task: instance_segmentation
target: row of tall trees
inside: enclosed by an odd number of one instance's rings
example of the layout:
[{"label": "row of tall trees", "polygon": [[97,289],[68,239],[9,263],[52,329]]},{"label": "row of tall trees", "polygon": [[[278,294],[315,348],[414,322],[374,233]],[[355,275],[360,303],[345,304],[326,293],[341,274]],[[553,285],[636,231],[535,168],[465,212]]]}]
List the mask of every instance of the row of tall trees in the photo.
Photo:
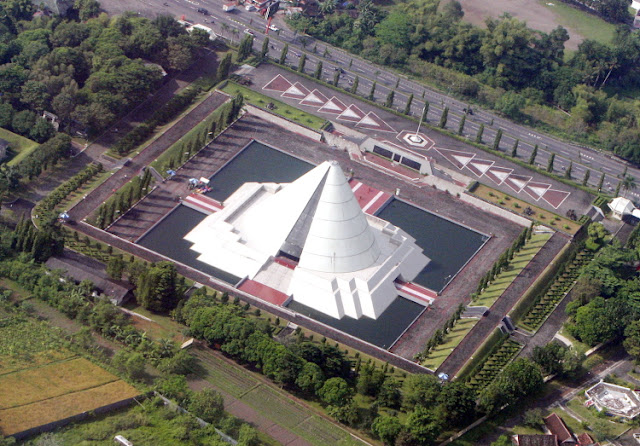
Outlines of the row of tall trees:
[{"label": "row of tall trees", "polygon": [[[320,1],[321,16],[294,15],[290,20],[291,26],[378,63],[410,71],[416,75],[428,77],[448,87],[450,92],[478,101],[516,120],[526,119],[525,106],[535,109],[549,105],[566,111],[570,114],[556,114],[548,107],[546,116],[557,116],[548,123],[583,140],[598,144],[629,160],[640,162],[640,151],[633,142],[640,138],[640,127],[636,119],[640,109],[635,101],[620,98],[614,93],[640,89],[640,33],[632,32],[627,25],[620,26],[609,45],[586,39],[572,56],[565,60],[564,46],[570,35],[561,26],[548,33],[532,30],[524,23],[508,15],[486,21],[486,28],[480,28],[461,20],[464,14],[458,1],[448,2],[440,7],[440,0],[402,2],[384,11],[369,0],[360,1],[355,11],[340,8],[331,0]],[[604,6],[616,0],[598,2]],[[541,119],[541,111],[534,118]]]}]

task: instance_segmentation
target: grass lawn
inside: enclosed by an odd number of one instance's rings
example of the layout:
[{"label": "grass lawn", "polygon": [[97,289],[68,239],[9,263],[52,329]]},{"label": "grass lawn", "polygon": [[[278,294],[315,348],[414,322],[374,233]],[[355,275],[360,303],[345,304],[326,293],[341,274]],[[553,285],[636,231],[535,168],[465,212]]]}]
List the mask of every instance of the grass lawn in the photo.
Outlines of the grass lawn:
[{"label": "grass lawn", "polygon": [[478,321],[478,319],[472,318],[466,318],[464,319],[460,319],[450,331],[444,336],[445,342],[433,349],[431,351],[426,359],[422,363],[423,366],[435,371],[446,359],[467,334],[475,325]]},{"label": "grass lawn", "polygon": [[564,27],[572,28],[580,34],[586,39],[592,39],[604,44],[609,44],[614,36],[616,26],[594,15],[588,13],[577,8],[572,7],[560,1],[555,1],[551,3],[545,0],[539,2],[545,7],[551,10],[559,18],[558,22],[562,23]]},{"label": "grass lawn", "polygon": [[281,102],[263,95],[252,90],[232,82],[228,82],[222,91],[233,96],[239,93],[243,95],[246,102],[255,106],[265,109],[268,103],[273,103],[275,107],[271,112],[309,128],[317,130],[321,129],[326,122],[323,118],[317,117]]},{"label": "grass lawn", "polygon": [[[584,406],[584,397],[578,396],[572,399],[567,403],[567,407],[577,414],[581,418],[588,423],[592,431],[602,435],[594,435],[597,437],[603,436],[609,439],[613,439],[627,430],[630,426],[623,422],[616,421],[615,418],[600,414],[595,409],[591,409]],[[570,416],[566,416],[562,418],[567,422]]]},{"label": "grass lawn", "polygon": [[4,139],[10,143],[10,147],[16,155],[6,164],[11,166],[15,166],[22,160],[35,150],[39,145],[38,143],[2,128],[0,128],[0,138]]},{"label": "grass lawn", "polygon": [[79,202],[84,196],[88,194],[108,179],[114,172],[108,171],[102,171],[94,176],[79,188],[71,193],[56,206],[56,209],[65,210],[69,210]]},{"label": "grass lawn", "polygon": [[508,270],[504,271],[473,301],[473,305],[491,307],[493,304],[502,294],[541,249],[551,237],[551,233],[541,233],[539,234],[533,234],[531,238],[521,250],[515,254]]},{"label": "grass lawn", "polygon": [[[581,225],[576,222],[521,200],[480,183],[472,193],[472,194],[480,198],[509,210],[524,217],[538,221],[542,224],[573,235],[577,232]],[[524,214],[524,210],[528,207],[533,210],[533,214],[528,216]]]}]

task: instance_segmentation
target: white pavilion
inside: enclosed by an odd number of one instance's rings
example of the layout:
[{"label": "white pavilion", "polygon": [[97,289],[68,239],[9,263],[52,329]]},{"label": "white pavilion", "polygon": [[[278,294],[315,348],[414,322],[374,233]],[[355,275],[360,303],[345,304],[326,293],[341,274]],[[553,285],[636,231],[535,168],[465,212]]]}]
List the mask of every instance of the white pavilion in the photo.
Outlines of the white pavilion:
[{"label": "white pavilion", "polygon": [[251,279],[289,295],[292,299],[316,310],[336,318],[347,316],[358,318],[365,316],[375,319],[382,314],[398,295],[394,280],[411,281],[430,262],[413,238],[401,229],[379,218],[363,212],[338,163],[330,161],[321,164],[290,184],[262,183],[245,183],[225,201],[223,209],[210,215],[186,235],[185,239],[193,243],[192,249],[199,253],[198,260],[241,278]]}]

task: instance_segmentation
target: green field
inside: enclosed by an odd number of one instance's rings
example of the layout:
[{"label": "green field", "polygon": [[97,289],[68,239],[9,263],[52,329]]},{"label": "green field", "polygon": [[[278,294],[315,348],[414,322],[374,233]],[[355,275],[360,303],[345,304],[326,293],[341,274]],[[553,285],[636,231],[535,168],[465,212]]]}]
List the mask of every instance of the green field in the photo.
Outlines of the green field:
[{"label": "green field", "polygon": [[444,336],[445,342],[442,344],[432,349],[428,356],[422,363],[423,366],[435,371],[445,360],[475,325],[478,321],[478,319],[472,318],[459,319],[453,328]]},{"label": "green field", "polygon": [[0,128],[0,137],[10,143],[10,147],[16,155],[7,164],[11,166],[15,166],[22,160],[35,150],[39,145],[38,143],[2,128]]},{"label": "green field", "polygon": [[531,238],[522,249],[515,254],[507,270],[500,273],[494,281],[473,301],[473,305],[478,306],[485,306],[490,308],[493,304],[511,284],[520,273],[529,263],[546,243],[551,237],[552,233],[541,233],[537,234],[533,234]]},{"label": "green field", "polygon": [[76,357],[64,347],[64,342],[51,327],[44,323],[14,315],[4,319],[0,331],[0,434],[9,435],[85,412],[139,395],[139,391],[117,377],[84,358]]},{"label": "green field", "polygon": [[213,384],[216,388],[237,398],[264,417],[298,435],[314,445],[321,446],[340,446],[363,445],[360,441],[356,440],[346,431],[340,428],[334,423],[318,415],[311,409],[296,402],[287,394],[271,387],[254,378],[249,371],[209,354],[194,350],[194,354],[200,361],[200,365],[205,371],[200,377]]},{"label": "green field", "polygon": [[317,130],[321,129],[326,122],[323,118],[317,117],[281,102],[263,95],[252,90],[232,82],[228,82],[222,91],[233,96],[239,93],[243,95],[246,102],[255,106],[265,109],[269,103],[274,104],[274,108],[269,111],[306,127]]},{"label": "green field", "polygon": [[549,2],[545,0],[539,0],[540,4],[554,12],[562,26],[571,28],[578,32],[586,39],[592,39],[604,44],[610,43],[614,36],[616,26],[596,16],[568,5],[560,1]]}]

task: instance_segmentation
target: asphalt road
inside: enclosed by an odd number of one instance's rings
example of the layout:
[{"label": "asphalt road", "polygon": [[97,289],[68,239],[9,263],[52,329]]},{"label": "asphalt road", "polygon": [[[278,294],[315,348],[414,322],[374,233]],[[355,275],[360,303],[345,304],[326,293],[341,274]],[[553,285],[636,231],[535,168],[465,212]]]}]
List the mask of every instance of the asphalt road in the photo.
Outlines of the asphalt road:
[{"label": "asphalt road", "polygon": [[[286,63],[297,68],[300,55],[304,52],[307,57],[305,72],[312,75],[319,60],[323,62],[323,80],[333,81],[335,69],[342,70],[339,85],[348,88],[358,75],[360,93],[368,97],[373,81],[377,82],[375,100],[380,103],[384,102],[390,90],[395,90],[394,107],[404,110],[409,94],[415,95],[410,112],[415,116],[420,116],[426,99],[430,104],[428,120],[438,122],[443,107],[449,107],[447,127],[456,131],[467,104],[383,67],[378,66],[311,37],[280,28],[279,32],[269,31],[270,44],[269,57],[279,58],[284,44],[290,45]],[[556,153],[554,165],[556,172],[562,173],[573,162],[572,177],[580,182],[587,170],[591,170],[589,183],[594,186],[599,182],[602,172],[606,175],[603,188],[612,194],[624,170],[640,184],[640,170],[620,159],[597,150],[561,141],[483,110],[474,108],[474,115],[467,115],[464,134],[474,139],[480,124],[485,124],[484,141],[492,142],[498,129],[504,130],[500,146],[503,151],[510,151],[516,138],[520,140],[518,152],[521,157],[528,157],[535,144],[539,145],[536,164],[546,168],[550,152]],[[261,49],[267,22],[256,12],[249,12],[241,7],[230,13],[222,12],[223,0],[105,0],[100,3],[107,12],[116,14],[131,10],[151,18],[161,14],[168,14],[210,27],[217,34],[236,43],[244,37],[245,30],[250,30],[255,36],[254,47],[257,51]],[[197,12],[198,7],[208,9],[209,15],[204,15]],[[629,190],[630,197],[640,199],[640,194]]]}]

